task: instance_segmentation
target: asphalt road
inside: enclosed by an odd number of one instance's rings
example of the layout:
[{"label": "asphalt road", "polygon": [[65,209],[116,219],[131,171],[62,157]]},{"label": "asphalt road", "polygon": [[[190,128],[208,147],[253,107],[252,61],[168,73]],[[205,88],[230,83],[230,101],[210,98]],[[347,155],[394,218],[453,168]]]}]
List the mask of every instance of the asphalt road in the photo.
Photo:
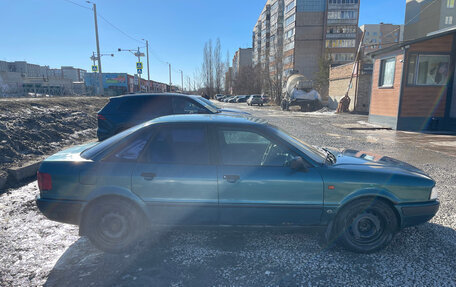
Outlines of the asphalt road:
[{"label": "asphalt road", "polygon": [[[336,148],[352,148],[371,151],[404,160],[426,171],[436,180],[440,191],[441,209],[431,222],[401,231],[386,249],[374,254],[366,255],[355,254],[338,247],[328,248],[320,244],[320,235],[312,230],[289,231],[277,230],[224,229],[210,230],[176,230],[145,242],[143,248],[126,255],[108,255],[96,250],[87,239],[78,236],[76,227],[49,221],[39,214],[32,200],[38,192],[35,182],[0,197],[0,251],[0,286],[142,286],[362,286],[456,286],[456,195],[453,188],[456,184],[455,171],[456,151],[455,147],[456,137],[445,135],[428,135],[381,130],[367,124],[367,117],[356,115],[336,115],[330,112],[318,113],[283,112],[271,107],[249,107],[243,104],[241,108],[246,109],[313,145]],[[239,107],[233,104],[227,104],[231,108]]]}]

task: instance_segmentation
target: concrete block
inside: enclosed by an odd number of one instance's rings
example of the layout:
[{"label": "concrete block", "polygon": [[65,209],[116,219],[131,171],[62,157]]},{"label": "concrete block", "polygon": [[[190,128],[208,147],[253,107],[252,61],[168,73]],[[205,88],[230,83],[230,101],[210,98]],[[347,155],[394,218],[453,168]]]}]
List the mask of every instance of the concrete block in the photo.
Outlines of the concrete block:
[{"label": "concrete block", "polygon": [[33,162],[24,164],[22,167],[15,167],[8,169],[8,173],[11,180],[15,182],[19,182],[25,179],[35,176],[38,169],[41,163],[41,161],[37,161],[39,162]]},{"label": "concrete block", "polygon": [[6,184],[8,178],[8,174],[6,173],[0,172],[0,190],[2,190]]}]

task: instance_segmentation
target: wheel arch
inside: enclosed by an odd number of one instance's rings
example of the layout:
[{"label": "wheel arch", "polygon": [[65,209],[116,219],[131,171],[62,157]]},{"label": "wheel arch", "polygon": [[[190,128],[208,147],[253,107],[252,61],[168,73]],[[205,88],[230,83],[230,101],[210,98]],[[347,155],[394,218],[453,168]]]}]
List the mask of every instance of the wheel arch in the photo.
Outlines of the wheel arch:
[{"label": "wheel arch", "polygon": [[371,199],[372,201],[376,200],[380,200],[388,204],[393,211],[395,215],[398,222],[398,227],[400,227],[402,222],[401,214],[396,207],[396,204],[401,201],[393,194],[386,190],[382,189],[368,189],[366,190],[361,190],[351,194],[348,196],[341,202],[334,215],[333,220],[335,220],[342,210],[351,204],[359,200]]},{"label": "wheel arch", "polygon": [[100,201],[109,200],[114,199],[132,203],[138,210],[143,215],[146,222],[150,222],[150,215],[146,207],[146,204],[136,195],[127,189],[112,186],[112,187],[107,186],[96,190],[90,194],[87,198],[87,202],[82,209],[80,214],[79,235],[86,235],[86,229],[85,216],[88,211],[92,205]]}]

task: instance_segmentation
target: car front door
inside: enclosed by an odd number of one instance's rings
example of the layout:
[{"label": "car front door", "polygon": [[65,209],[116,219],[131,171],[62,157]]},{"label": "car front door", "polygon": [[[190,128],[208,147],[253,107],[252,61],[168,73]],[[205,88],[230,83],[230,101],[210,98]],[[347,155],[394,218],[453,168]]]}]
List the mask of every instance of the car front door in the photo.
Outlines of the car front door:
[{"label": "car front door", "polygon": [[161,127],[145,149],[132,174],[132,190],[145,201],[149,208],[153,223],[178,225],[197,224],[213,224],[217,222],[218,199],[216,166],[212,162],[209,149],[207,129],[205,125],[168,125]]},{"label": "car front door", "polygon": [[319,225],[323,207],[323,184],[321,176],[315,168],[309,168],[305,171],[300,171],[289,168],[288,163],[298,154],[285,143],[273,137],[269,137],[260,131],[245,129],[238,129],[226,127],[220,127],[215,131],[218,144],[219,161],[218,172],[220,214],[220,223],[231,225]]}]

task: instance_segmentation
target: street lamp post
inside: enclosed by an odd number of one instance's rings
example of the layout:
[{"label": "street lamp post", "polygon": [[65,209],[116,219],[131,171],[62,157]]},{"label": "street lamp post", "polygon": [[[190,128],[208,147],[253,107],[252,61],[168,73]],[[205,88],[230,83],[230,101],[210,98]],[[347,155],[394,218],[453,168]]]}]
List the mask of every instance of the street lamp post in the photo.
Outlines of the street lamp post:
[{"label": "street lamp post", "polygon": [[93,5],[94,16],[95,28],[96,42],[98,59],[98,63],[99,81],[99,95],[101,95],[102,96],[104,92],[102,76],[102,69],[101,62],[100,49],[98,31],[97,17],[96,8],[96,4],[89,1],[85,1],[88,3],[94,4]]},{"label": "street lamp post", "polygon": [[[138,47],[137,50],[131,49],[124,49],[118,48],[119,53],[120,52],[123,51],[127,51],[133,54],[134,56],[138,57],[138,62],[141,62],[141,57],[143,57],[145,56],[143,52],[142,54],[140,51],[140,47]],[[141,92],[141,88],[140,83],[141,75],[142,74],[138,73],[138,88],[139,92]]]},{"label": "street lamp post", "polygon": [[179,70],[181,74],[181,87],[183,93],[184,91],[183,76],[183,71],[181,70]]},{"label": "street lamp post", "polygon": [[[150,76],[149,61],[149,49],[148,40],[145,40],[146,43],[146,50],[147,64],[148,80],[149,82],[150,80]],[[142,39],[143,40],[144,42],[144,39]]]}]

